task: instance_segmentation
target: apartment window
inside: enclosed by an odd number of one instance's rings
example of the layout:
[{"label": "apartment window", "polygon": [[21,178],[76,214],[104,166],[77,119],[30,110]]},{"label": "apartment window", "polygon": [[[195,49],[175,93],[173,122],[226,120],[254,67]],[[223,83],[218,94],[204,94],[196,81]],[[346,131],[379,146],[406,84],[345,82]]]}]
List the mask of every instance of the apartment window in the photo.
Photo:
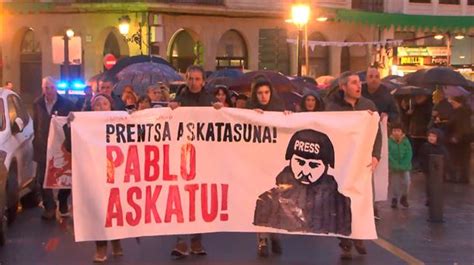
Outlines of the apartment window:
[{"label": "apartment window", "polygon": [[408,2],[413,3],[431,3],[431,0],[411,0]]},{"label": "apartment window", "polygon": [[458,5],[460,4],[460,0],[439,0],[439,3],[442,4],[447,4]]},{"label": "apartment window", "polygon": [[468,0],[468,5],[474,5],[474,0]]}]

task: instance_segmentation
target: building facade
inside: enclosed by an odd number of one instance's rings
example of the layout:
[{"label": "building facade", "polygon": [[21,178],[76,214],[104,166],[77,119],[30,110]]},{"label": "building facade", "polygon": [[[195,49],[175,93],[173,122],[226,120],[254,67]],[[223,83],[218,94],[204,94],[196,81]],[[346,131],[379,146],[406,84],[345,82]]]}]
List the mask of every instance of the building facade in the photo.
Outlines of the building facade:
[{"label": "building facade", "polygon": [[[1,6],[0,27],[0,79],[13,81],[15,89],[27,97],[27,102],[40,94],[39,81],[42,76],[50,75],[59,78],[61,74],[61,61],[55,58],[63,56],[64,48],[59,41],[67,29],[73,29],[76,38],[80,37],[72,63],[83,78],[88,79],[104,71],[104,55],[111,54],[118,58],[141,54],[149,54],[161,56],[171,62],[182,73],[189,64],[201,63],[207,71],[227,67],[235,67],[253,70],[262,69],[273,69],[292,75],[297,73],[296,39],[298,31],[295,25],[284,21],[290,17],[291,0],[165,0],[134,1],[50,0],[46,1],[4,1]],[[381,45],[343,45],[349,43],[357,43],[405,37],[404,32],[413,32],[408,28],[395,25],[382,27],[375,22],[354,21],[343,16],[349,12],[358,17],[367,13],[383,15],[389,13],[421,14],[468,16],[473,14],[473,4],[471,0],[460,0],[458,5],[449,5],[449,9],[442,4],[443,0],[425,1],[413,1],[403,0],[395,1],[379,0],[311,0],[312,17],[307,26],[308,43],[317,42],[330,42],[338,45],[309,45],[307,74],[315,77],[323,75],[336,75],[345,70],[363,70],[370,64],[380,59]],[[118,28],[119,19],[125,16],[130,17],[130,29],[127,36],[121,35]],[[141,31],[142,50],[130,37]],[[329,18],[324,22],[318,22],[317,17]],[[472,29],[463,29],[464,33],[472,34]],[[415,30],[415,38],[421,34],[422,30]]]}]

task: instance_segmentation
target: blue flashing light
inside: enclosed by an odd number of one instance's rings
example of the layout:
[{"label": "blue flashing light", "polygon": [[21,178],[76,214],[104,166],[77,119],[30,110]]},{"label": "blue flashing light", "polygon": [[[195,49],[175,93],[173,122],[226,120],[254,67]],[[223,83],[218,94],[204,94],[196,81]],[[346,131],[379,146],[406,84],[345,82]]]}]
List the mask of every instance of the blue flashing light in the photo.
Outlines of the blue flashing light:
[{"label": "blue flashing light", "polygon": [[74,81],[72,85],[72,89],[79,90],[83,90],[86,86],[86,84],[80,81]]},{"label": "blue flashing light", "polygon": [[59,89],[58,88],[57,93],[61,95],[65,95],[66,93],[66,91],[61,89]]},{"label": "blue flashing light", "polygon": [[57,85],[58,88],[63,90],[67,88],[68,86],[67,82],[58,82]]}]

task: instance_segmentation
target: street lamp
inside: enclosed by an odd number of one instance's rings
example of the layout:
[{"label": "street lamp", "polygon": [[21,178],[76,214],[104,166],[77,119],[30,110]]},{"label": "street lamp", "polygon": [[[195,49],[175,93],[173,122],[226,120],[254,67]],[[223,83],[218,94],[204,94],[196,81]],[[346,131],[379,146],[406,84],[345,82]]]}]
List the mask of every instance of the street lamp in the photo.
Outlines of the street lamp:
[{"label": "street lamp", "polygon": [[310,9],[309,5],[300,3],[292,6],[291,9],[291,13],[292,17],[291,21],[296,25],[298,29],[297,46],[297,63],[298,67],[297,72],[297,76],[301,76],[302,65],[301,58],[301,52],[302,48],[301,47],[303,36],[303,28],[305,32],[306,66],[306,70],[308,70],[308,64],[309,66],[308,57],[308,53],[307,24],[309,20],[310,14]]},{"label": "street lamp", "polygon": [[[75,33],[74,32],[72,29],[67,29],[64,34],[63,38],[64,42],[64,79],[69,86],[70,79],[69,68],[70,63],[69,60],[69,40],[73,38]],[[66,90],[66,93],[68,93],[68,90]]]},{"label": "street lamp", "polygon": [[143,54],[142,49],[142,23],[139,23],[139,28],[137,32],[133,34],[130,38],[126,38],[129,32],[130,26],[130,16],[126,15],[119,18],[119,31],[124,37],[127,42],[132,42],[138,44],[140,51],[141,54]]}]

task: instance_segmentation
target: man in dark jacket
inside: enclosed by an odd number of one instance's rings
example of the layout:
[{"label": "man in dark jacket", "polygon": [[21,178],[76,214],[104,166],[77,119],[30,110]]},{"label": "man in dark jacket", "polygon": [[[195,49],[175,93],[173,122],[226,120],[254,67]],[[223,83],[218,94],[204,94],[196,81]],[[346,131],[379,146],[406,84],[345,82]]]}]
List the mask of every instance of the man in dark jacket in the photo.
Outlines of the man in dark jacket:
[{"label": "man in dark jacket", "polygon": [[[355,72],[344,72],[339,79],[339,85],[341,89],[326,106],[326,111],[351,111],[366,110],[373,112],[377,111],[375,104],[361,95],[361,85],[359,77]],[[352,259],[351,249],[353,243],[359,254],[367,254],[366,250],[362,240],[353,240],[344,238],[340,238],[340,246],[343,252],[340,258],[347,259]],[[380,158],[382,142],[382,135],[379,127],[372,151],[372,164],[371,162],[372,171],[374,171]]]},{"label": "man in dark jacket", "polygon": [[372,101],[376,106],[379,113],[381,117],[388,116],[388,123],[396,122],[400,122],[400,117],[398,108],[395,100],[388,90],[381,82],[380,74],[377,68],[373,67],[369,67],[367,71],[366,77],[367,83],[362,86],[362,96]]},{"label": "man in dark jacket", "polygon": [[448,180],[453,182],[464,183],[469,183],[470,179],[469,175],[471,146],[473,131],[471,125],[471,109],[467,106],[465,97],[461,96],[454,97],[449,97],[449,103],[453,106],[453,111],[447,125],[448,129],[447,142],[448,149],[451,161],[452,161]]},{"label": "man in dark jacket", "polygon": [[103,93],[111,97],[112,97],[114,104],[112,107],[113,110],[125,110],[125,104],[119,96],[115,95],[115,93],[113,93],[113,83],[110,79],[105,79],[100,81],[99,89],[99,93]]},{"label": "man in dark jacket", "polygon": [[290,140],[286,152],[285,159],[290,162],[276,178],[276,187],[260,195],[256,203],[254,221],[255,225],[277,228],[293,232],[330,233],[339,234],[347,236],[351,234],[351,216],[350,199],[339,192],[337,183],[333,176],[328,174],[329,167],[334,168],[335,160],[334,148],[329,138],[326,134],[309,129],[296,132]]},{"label": "man in dark jacket", "polygon": [[[170,102],[168,106],[172,109],[175,109],[181,106],[186,107],[203,107],[214,106],[214,108],[218,109],[222,107],[222,103],[213,103],[217,101],[216,99],[205,91],[204,87],[205,81],[205,70],[200,66],[192,65],[187,69],[186,76],[186,80],[187,86],[183,88],[184,90],[176,97],[174,101]],[[177,243],[174,249],[172,250],[171,255],[179,258],[187,256],[189,254],[188,247],[182,236],[178,236]],[[206,252],[202,245],[201,239],[203,235],[199,234],[195,234],[191,236],[191,253],[197,255],[206,255]]]},{"label": "man in dark jacket", "polygon": [[[42,88],[43,94],[35,100],[33,107],[34,132],[35,136],[33,141],[34,153],[34,159],[37,163],[37,180],[41,188],[44,210],[42,218],[47,220],[51,220],[55,218],[56,210],[56,203],[51,189],[42,189],[45,175],[48,137],[49,133],[50,122],[52,115],[67,116],[74,108],[73,103],[61,96],[57,92],[55,80],[51,77],[45,77],[42,81]],[[68,206],[67,201],[71,191],[68,189],[66,190],[59,190],[58,196],[60,212],[62,216],[68,216]]]}]

